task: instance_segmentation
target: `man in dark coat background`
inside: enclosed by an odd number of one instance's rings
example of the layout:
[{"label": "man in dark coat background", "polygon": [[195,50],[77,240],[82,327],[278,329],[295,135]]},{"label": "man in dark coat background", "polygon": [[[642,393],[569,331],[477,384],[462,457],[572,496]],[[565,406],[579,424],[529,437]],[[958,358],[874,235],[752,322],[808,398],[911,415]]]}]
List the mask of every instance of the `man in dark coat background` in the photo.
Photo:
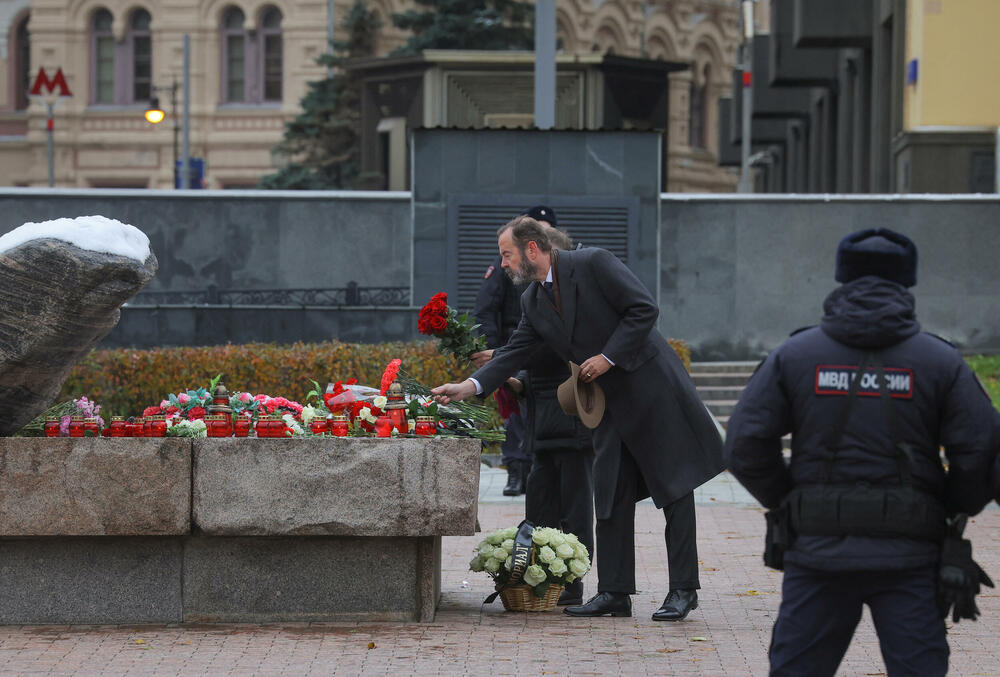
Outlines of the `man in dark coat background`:
[{"label": "man in dark coat background", "polygon": [[[493,350],[504,345],[518,325],[521,315],[520,299],[521,291],[503,271],[500,257],[498,256],[486,270],[476,298],[474,316],[487,343],[488,350],[478,353],[481,361],[476,363],[477,368],[492,355]],[[502,461],[508,472],[508,481],[502,492],[507,496],[524,495],[526,482],[533,460],[529,445],[525,444],[525,424],[522,412],[515,409],[505,419],[506,440],[501,444]],[[523,213],[552,228],[557,226],[557,216],[552,209],[544,205],[537,205]],[[513,397],[504,393],[506,407],[516,407]]]},{"label": "man in dark coat background", "polygon": [[521,300],[523,314],[517,330],[488,363],[463,382],[441,385],[432,391],[442,403],[492,392],[518,371],[544,343],[562,359],[580,364],[581,379],[599,384],[606,395],[605,414],[594,431],[598,594],[584,605],[567,607],[565,613],[578,616],[631,616],[631,594],[635,594],[634,503],[649,495],[665,513],[670,592],[653,617],[657,620],[680,620],[697,606],[698,570],[693,490],[722,471],[721,437],[678,356],[655,328],[658,312],[657,304],[636,276],[610,252],[596,247],[561,253],[552,248],[543,227],[529,217],[519,217],[497,232],[503,267],[515,270],[515,282],[532,281]]},{"label": "man in dark coat background", "polygon": [[[910,482],[939,509],[938,530],[873,535],[866,530],[885,514],[874,501],[876,514],[861,514],[846,526],[840,509],[809,510],[831,524],[798,527],[785,554],[781,604],[770,647],[771,675],[833,675],[847,649],[865,604],[870,608],[889,675],[945,675],[949,656],[943,619],[950,594],[957,593],[969,610],[980,583],[970,549],[966,557],[960,536],[942,545],[944,514],[979,512],[989,500],[988,476],[995,451],[991,436],[997,415],[973,373],[953,347],[940,338],[920,331],[909,287],[916,285],[916,245],[899,233],[879,228],[845,236],[837,252],[836,280],[844,284],[826,297],[821,325],[796,332],[768,356],[751,379],[729,421],[725,450],[732,473],[768,510],[806,513],[806,493],[790,503],[784,501],[793,490],[831,493],[867,487],[883,492]],[[903,520],[919,510],[890,511],[890,526],[901,529]],[[951,590],[940,587],[938,567],[952,566]],[[781,437],[792,433],[791,462],[783,459]],[[939,458],[942,445],[948,458],[947,472]],[[860,511],[860,501],[839,503]]]}]

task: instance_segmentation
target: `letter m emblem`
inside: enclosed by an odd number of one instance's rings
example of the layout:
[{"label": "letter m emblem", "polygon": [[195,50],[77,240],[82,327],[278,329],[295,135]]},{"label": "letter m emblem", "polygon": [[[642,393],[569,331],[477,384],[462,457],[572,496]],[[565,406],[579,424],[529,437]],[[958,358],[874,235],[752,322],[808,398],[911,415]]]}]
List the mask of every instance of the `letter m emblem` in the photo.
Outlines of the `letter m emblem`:
[{"label": "letter m emblem", "polygon": [[46,94],[55,94],[60,97],[70,97],[72,96],[61,68],[57,69],[54,77],[50,80],[43,67],[40,68],[38,74],[29,93],[34,96],[43,96]]}]

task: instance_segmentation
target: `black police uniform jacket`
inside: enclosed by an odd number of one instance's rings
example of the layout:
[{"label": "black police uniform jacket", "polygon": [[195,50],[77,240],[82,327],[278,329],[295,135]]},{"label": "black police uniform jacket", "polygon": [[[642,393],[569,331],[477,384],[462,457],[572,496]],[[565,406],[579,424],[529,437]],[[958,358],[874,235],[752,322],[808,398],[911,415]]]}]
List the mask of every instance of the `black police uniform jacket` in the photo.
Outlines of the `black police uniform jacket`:
[{"label": "black police uniform jacket", "polygon": [[[824,460],[830,432],[846,402],[852,368],[856,370],[865,351],[877,351],[886,373],[900,438],[915,447],[911,471],[916,486],[941,498],[950,512],[978,513],[989,499],[987,474],[992,461],[991,432],[994,410],[982,387],[956,350],[940,338],[921,332],[914,311],[914,298],[904,287],[877,277],[861,277],[833,291],[825,301],[822,325],[796,333],[768,356],[751,379],[729,421],[725,448],[726,460],[733,474],[766,507],[775,509],[794,485],[824,482]],[[900,479],[890,431],[879,398],[877,380],[863,380],[835,457],[832,478],[833,483],[894,484]],[[820,570],[904,569],[934,563],[940,552],[935,542],[903,538],[797,536],[784,561]],[[781,436],[792,433],[791,462],[786,466],[781,452]],[[939,456],[942,445],[948,458],[947,473]]]},{"label": "black police uniform jacket", "polygon": [[518,325],[521,315],[520,297],[521,293],[501,267],[502,259],[498,256],[486,271],[475,301],[474,314],[477,323],[481,325],[479,330],[486,340],[488,348],[497,348],[505,344]]},{"label": "black police uniform jacket", "polygon": [[596,514],[600,520],[610,516],[618,476],[621,448],[624,442],[639,467],[645,485],[637,499],[650,495],[658,507],[667,506],[723,470],[721,438],[711,416],[703,405],[680,359],[655,327],[659,311],[654,300],[632,271],[611,253],[598,247],[556,252],[555,272],[562,313],[555,308],[541,284],[533,281],[521,297],[522,315],[520,324],[505,346],[495,352],[492,359],[472,375],[488,395],[522,367],[544,343],[562,360],[579,363],[601,353],[616,364],[597,379],[607,399],[605,415],[593,434]]}]

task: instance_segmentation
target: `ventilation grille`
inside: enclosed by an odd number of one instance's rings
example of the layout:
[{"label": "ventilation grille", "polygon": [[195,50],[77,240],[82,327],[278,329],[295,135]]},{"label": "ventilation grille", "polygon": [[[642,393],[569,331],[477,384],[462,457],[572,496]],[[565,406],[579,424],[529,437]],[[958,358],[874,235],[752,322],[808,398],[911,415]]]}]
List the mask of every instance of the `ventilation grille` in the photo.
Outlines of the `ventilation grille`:
[{"label": "ventilation grille", "polygon": [[[525,205],[475,204],[461,204],[457,204],[457,282],[458,294],[457,307],[463,310],[472,310],[486,270],[494,261],[498,253],[496,231],[522,209]],[[580,243],[588,247],[599,247],[609,250],[627,264],[628,236],[630,209],[628,204],[595,206],[563,205],[553,201],[549,203],[558,216],[559,227],[571,235],[575,244]]]}]

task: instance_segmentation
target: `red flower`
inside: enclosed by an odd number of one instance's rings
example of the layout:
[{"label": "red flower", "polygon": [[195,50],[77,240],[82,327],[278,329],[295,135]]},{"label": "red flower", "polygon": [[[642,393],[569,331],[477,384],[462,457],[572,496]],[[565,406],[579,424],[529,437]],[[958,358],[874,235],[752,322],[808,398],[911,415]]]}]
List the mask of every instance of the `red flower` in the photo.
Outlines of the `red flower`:
[{"label": "red flower", "polygon": [[359,381],[355,378],[351,378],[346,381],[346,385],[356,385]]},{"label": "red flower", "polygon": [[447,304],[447,293],[441,292],[434,294],[431,298],[431,302],[439,301],[441,303],[445,305]]},{"label": "red flower", "polygon": [[396,378],[400,369],[401,361],[400,359],[393,359],[387,366],[381,378],[381,383],[380,394],[385,395],[388,388]]},{"label": "red flower", "polygon": [[160,407],[156,406],[151,406],[153,407],[148,407],[143,411],[142,415],[143,417],[159,415],[163,413]]},{"label": "red flower", "polygon": [[203,419],[207,413],[205,409],[199,405],[188,410],[187,415],[188,420]]},{"label": "red flower", "polygon": [[440,316],[434,316],[429,319],[428,325],[431,331],[429,332],[438,335],[444,332],[447,327],[447,320]]}]

